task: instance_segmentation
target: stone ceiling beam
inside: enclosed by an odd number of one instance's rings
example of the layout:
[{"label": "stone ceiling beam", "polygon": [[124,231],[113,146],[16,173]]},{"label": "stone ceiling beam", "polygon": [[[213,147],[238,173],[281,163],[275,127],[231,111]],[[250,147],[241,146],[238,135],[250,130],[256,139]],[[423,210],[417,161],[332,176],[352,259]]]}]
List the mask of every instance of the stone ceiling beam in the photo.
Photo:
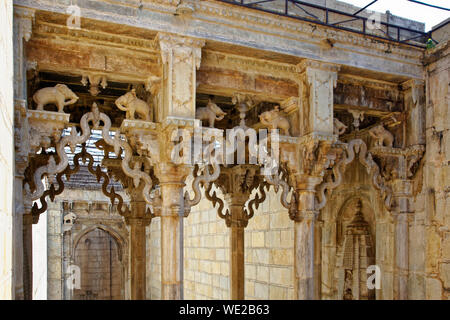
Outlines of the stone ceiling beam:
[{"label": "stone ceiling beam", "polygon": [[[292,57],[305,58],[341,64],[349,67],[360,68],[389,75],[395,75],[399,81],[410,78],[421,79],[423,75],[423,67],[421,61],[423,57],[423,49],[382,41],[374,41],[369,37],[344,31],[330,30],[330,28],[268,14],[235,6],[231,6],[213,1],[203,1],[194,3],[194,13],[189,17],[175,18],[176,7],[167,2],[155,1],[144,2],[141,6],[137,2],[127,1],[115,2],[87,1],[79,3],[81,10],[81,20],[85,19],[100,20],[107,23],[124,25],[156,32],[169,32],[184,36],[198,38],[238,48],[250,48]],[[66,14],[67,6],[63,1],[37,0],[17,0],[16,5],[24,6],[54,13]],[[322,46],[325,39],[331,39],[334,43],[332,47],[327,49]],[[187,28],[186,24],[191,19],[195,19],[195,27]],[[178,23],[174,23],[174,19],[179,19]]]},{"label": "stone ceiling beam", "polygon": [[106,50],[74,42],[70,43],[66,42],[62,43],[58,41],[47,39],[32,39],[27,44],[27,60],[36,64],[39,71],[63,72],[68,74],[81,75],[87,72],[95,72],[108,75],[108,80],[126,81],[135,82],[146,82],[150,76],[157,77],[161,75],[161,69],[157,57],[153,57],[148,55],[146,57],[140,56],[139,57],[121,54],[112,50]]}]

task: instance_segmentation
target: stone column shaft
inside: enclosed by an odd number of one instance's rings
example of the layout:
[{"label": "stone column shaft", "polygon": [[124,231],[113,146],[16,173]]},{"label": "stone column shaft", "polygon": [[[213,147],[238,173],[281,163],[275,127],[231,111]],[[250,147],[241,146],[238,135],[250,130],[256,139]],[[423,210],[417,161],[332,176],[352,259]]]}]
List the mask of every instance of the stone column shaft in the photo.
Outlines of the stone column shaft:
[{"label": "stone column shaft", "polygon": [[401,214],[395,217],[395,256],[394,283],[394,300],[408,300],[408,284],[407,286],[408,278],[408,253],[409,231],[408,218],[406,214]]},{"label": "stone column shaft", "polygon": [[410,207],[412,195],[412,182],[409,180],[398,179],[393,181],[393,187],[395,202],[396,205],[394,214],[395,224],[395,230],[394,237],[395,251],[394,255],[395,259],[394,272],[394,300],[404,300],[408,299],[408,280],[409,258],[408,252],[409,250],[409,215],[414,210]]},{"label": "stone column shaft", "polygon": [[165,300],[179,300],[183,298],[183,281],[182,277],[183,261],[183,240],[182,236],[183,226],[183,217],[182,213],[183,203],[183,199],[182,192],[184,183],[161,183],[162,206],[161,213],[161,291],[162,289],[161,298]]},{"label": "stone column shaft", "polygon": [[321,246],[322,240],[322,229],[323,221],[318,221],[315,223],[314,238],[314,300],[321,300],[321,290],[322,278],[321,280],[322,272],[322,250]]},{"label": "stone column shaft", "polygon": [[297,190],[298,196],[298,213],[294,220],[294,258],[295,280],[295,287],[296,299],[301,300],[312,300],[315,298],[314,289],[315,285],[314,274],[314,266],[315,262],[314,253],[315,237],[314,233],[315,229],[315,222],[317,214],[315,210],[315,187],[322,179],[318,177],[308,176],[302,178],[302,181],[299,185]]},{"label": "stone column shaft", "polygon": [[301,300],[314,300],[314,281],[313,283],[314,275],[314,219],[309,218],[299,222],[295,221],[294,230],[294,242],[295,240],[294,248],[295,254],[294,258],[295,276],[295,283],[296,299]]},{"label": "stone column shaft", "polygon": [[[245,265],[244,234],[245,228],[236,224],[230,226],[230,298],[233,300],[245,300]],[[234,210],[242,210],[242,208],[235,208]]]},{"label": "stone column shaft", "polygon": [[23,276],[24,298],[26,300],[32,300],[33,282],[33,276],[32,253],[32,218],[31,214],[22,215],[23,219]]},{"label": "stone column shaft", "polygon": [[[224,197],[229,206],[230,214],[226,219],[226,223],[230,230],[229,238],[230,240],[230,258],[229,262],[230,272],[230,298],[233,300],[245,300],[245,228],[248,224],[248,218],[246,215],[244,210],[246,201],[248,200],[249,196],[248,192],[239,192],[243,190],[239,190],[238,185],[232,184],[236,189],[229,188],[229,191],[233,190],[233,193],[226,193]],[[236,174],[229,176],[235,179],[246,171],[240,172],[238,168],[234,173]]]},{"label": "stone column shaft", "polygon": [[[146,230],[145,230],[147,223],[144,218],[132,218],[127,222],[130,226],[130,267],[131,275],[130,279],[131,287],[131,294],[130,296],[132,300],[146,300]],[[145,211],[145,202],[143,208]],[[132,206],[137,205],[132,203]]]}]

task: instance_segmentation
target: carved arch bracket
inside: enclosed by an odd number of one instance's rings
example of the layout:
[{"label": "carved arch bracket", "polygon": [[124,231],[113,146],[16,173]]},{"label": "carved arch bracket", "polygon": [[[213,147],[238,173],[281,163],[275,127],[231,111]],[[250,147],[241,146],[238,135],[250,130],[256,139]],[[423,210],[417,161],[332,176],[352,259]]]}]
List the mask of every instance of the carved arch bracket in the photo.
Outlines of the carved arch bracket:
[{"label": "carved arch bracket", "polygon": [[42,165],[34,171],[31,184],[34,188],[27,193],[27,198],[32,201],[36,200],[42,197],[45,192],[45,188],[42,182],[42,177],[47,176],[49,177],[61,175],[68,167],[68,157],[64,149],[67,145],[73,152],[77,145],[85,143],[89,138],[91,134],[89,123],[91,123],[94,129],[99,129],[101,121],[103,124],[101,130],[103,138],[106,144],[112,146],[116,155],[119,155],[123,150],[123,159],[121,163],[122,170],[127,176],[132,178],[136,188],[142,179],[144,185],[142,192],[143,197],[147,204],[152,204],[152,199],[150,196],[150,191],[152,187],[152,180],[149,174],[142,171],[140,167],[130,168],[133,152],[130,146],[125,140],[121,139],[119,131],[116,131],[113,137],[110,136],[111,121],[107,115],[99,112],[98,106],[94,103],[92,107],[92,111],[83,115],[80,122],[81,132],[79,136],[75,127],[72,127],[69,135],[61,138],[56,144],[56,155],[49,155],[46,165]]},{"label": "carved arch bracket", "polygon": [[320,184],[317,189],[316,209],[319,210],[325,206],[327,199],[325,193],[325,189],[329,192],[339,186],[342,182],[342,177],[347,165],[351,163],[355,158],[355,154],[359,154],[358,158],[361,164],[365,167],[367,172],[371,177],[372,183],[377,190],[379,191],[384,202],[385,207],[389,210],[391,209],[392,189],[382,176],[379,167],[373,159],[372,154],[367,149],[367,145],[360,139],[354,139],[347,143],[338,142],[335,146],[341,149],[339,153],[339,159],[332,168],[332,175],[328,181],[325,181]]}]

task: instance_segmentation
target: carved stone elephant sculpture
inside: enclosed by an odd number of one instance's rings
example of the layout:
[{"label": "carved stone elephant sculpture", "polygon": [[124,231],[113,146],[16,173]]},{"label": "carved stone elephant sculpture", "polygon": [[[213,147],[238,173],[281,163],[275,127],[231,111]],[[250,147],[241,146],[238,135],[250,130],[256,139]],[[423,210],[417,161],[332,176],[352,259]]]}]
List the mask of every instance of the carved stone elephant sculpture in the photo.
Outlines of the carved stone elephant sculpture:
[{"label": "carved stone elephant sculpture", "polygon": [[150,116],[150,106],[143,100],[137,98],[136,93],[134,88],[130,91],[120,97],[115,101],[116,106],[121,110],[126,112],[126,119],[135,120],[135,114],[138,114],[141,119],[147,121],[151,121]]},{"label": "carved stone elephant sculpture", "polygon": [[279,107],[277,106],[276,105],[275,109],[268,111],[263,112],[259,117],[260,120],[263,125],[270,129],[275,129],[280,128],[281,132],[282,130],[283,135],[290,135],[289,133],[290,125],[288,120],[280,114]]},{"label": "carved stone elephant sculpture", "polygon": [[373,137],[375,141],[374,144],[376,146],[384,146],[391,147],[393,146],[394,136],[381,125],[378,125],[369,130],[369,134]]},{"label": "carved stone elephant sculpture", "polygon": [[223,119],[226,114],[220,107],[218,107],[210,98],[206,107],[198,108],[196,111],[196,118],[202,120],[208,120],[209,127],[214,127],[215,120],[219,121]]},{"label": "carved stone elephant sculpture", "polygon": [[[80,98],[76,94],[65,85],[63,84],[58,84],[54,87],[49,87],[43,88],[39,90],[33,95],[33,99],[37,106],[37,110],[43,110],[44,105],[51,103],[55,103],[58,109],[58,112],[63,112],[64,106],[72,104],[76,102]],[[65,100],[70,99],[69,102]]]}]

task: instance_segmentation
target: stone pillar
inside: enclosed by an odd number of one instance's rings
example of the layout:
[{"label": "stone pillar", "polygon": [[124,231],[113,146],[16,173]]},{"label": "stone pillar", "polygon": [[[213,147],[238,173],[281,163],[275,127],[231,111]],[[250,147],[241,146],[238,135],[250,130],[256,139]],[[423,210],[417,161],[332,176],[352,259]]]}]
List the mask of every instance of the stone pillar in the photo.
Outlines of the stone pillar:
[{"label": "stone pillar", "polygon": [[229,208],[228,212],[224,214],[220,211],[218,215],[225,219],[226,224],[230,229],[230,298],[233,300],[245,300],[245,240],[244,231],[248,224],[248,220],[252,217],[252,213],[249,213],[250,207],[245,208],[245,205],[249,198],[253,190],[259,187],[261,182],[261,176],[255,175],[260,170],[257,166],[251,165],[238,165],[231,167],[225,167],[221,169],[221,173],[218,179],[214,182],[222,191]]},{"label": "stone pillar", "polygon": [[[31,225],[27,228],[30,230],[23,230],[24,213],[23,188],[24,172],[28,162],[28,154],[29,150],[28,137],[28,126],[26,114],[27,108],[26,58],[23,40],[28,41],[31,37],[34,14],[34,10],[14,6],[13,34],[14,58],[14,96],[15,148],[16,157],[15,166],[16,166],[14,183],[15,197],[14,195],[15,208],[13,228],[13,267],[15,294],[15,299],[31,299],[32,282],[31,269],[26,272],[24,264],[29,263],[27,267],[31,268],[31,251],[25,253],[23,249],[25,244],[23,242],[25,238],[30,242],[27,246],[31,246]],[[31,217],[26,219],[32,221]],[[24,289],[29,291],[24,293]],[[23,277],[27,274],[27,278]],[[23,281],[27,281],[26,285]]]},{"label": "stone pillar", "polygon": [[23,215],[23,275],[24,297],[25,300],[32,300],[33,280],[32,252],[32,231],[33,219],[32,215],[29,213]]},{"label": "stone pillar", "polygon": [[[146,300],[146,232],[145,228],[150,224],[150,218],[144,218],[142,213],[140,217],[130,217],[125,219],[130,228],[130,274],[131,292],[130,296],[131,300]],[[138,211],[145,214],[146,206],[145,202],[136,203],[132,201],[131,204],[132,211]]]},{"label": "stone pillar", "polygon": [[130,228],[129,256],[130,266],[130,296],[131,300],[146,300],[146,228],[151,222],[151,216],[150,211],[147,210],[147,205],[144,199],[142,191],[144,187],[142,180],[138,187],[135,188],[131,178],[120,175],[122,182],[126,187],[126,191],[130,198],[130,213],[125,216],[125,221]]},{"label": "stone pillar", "polygon": [[[14,182],[13,181],[14,189],[14,201],[15,205],[13,219],[13,265],[15,285],[15,300],[21,300],[25,298],[24,291],[24,263],[28,260],[24,260],[25,255],[24,248],[24,226],[23,228],[25,213],[25,209],[23,193],[24,193],[23,185],[24,177],[24,172],[28,163],[26,156],[21,158],[17,151],[18,151],[16,147],[15,171]],[[26,285],[29,287],[30,283]],[[31,230],[30,235],[31,237]]]},{"label": "stone pillar", "polygon": [[[161,102],[156,111],[155,120],[165,125],[160,138],[158,161],[155,165],[155,173],[160,182],[161,194],[161,282],[161,298],[166,300],[183,299],[183,232],[184,202],[183,189],[185,185],[185,180],[191,169],[188,155],[184,155],[186,161],[179,162],[172,158],[171,152],[175,149],[171,135],[174,130],[182,129],[192,130],[195,122],[196,92],[196,70],[200,67],[201,57],[201,49],[205,44],[204,40],[178,36],[173,34],[159,33],[157,37],[163,65],[162,94]],[[175,124],[184,128],[171,126]]]},{"label": "stone pillar", "polygon": [[245,300],[245,260],[244,241],[245,239],[244,232],[249,220],[245,219],[244,206],[248,198],[246,194],[226,194],[225,199],[229,207],[231,216],[226,225],[230,228],[230,298],[233,300]]},{"label": "stone pillar", "polygon": [[162,163],[156,166],[156,175],[160,181],[161,195],[161,294],[161,298],[165,300],[176,300],[183,299],[183,228],[184,204],[183,189],[185,185],[185,179],[192,169],[182,165],[175,165],[168,163]]},{"label": "stone pillar", "polygon": [[314,240],[314,300],[321,300],[321,296],[322,274],[322,233],[323,221],[315,221]]},{"label": "stone pillar", "polygon": [[397,300],[408,299],[409,241],[409,219],[413,217],[414,213],[413,179],[417,169],[420,160],[424,152],[424,147],[420,145],[416,145],[405,148],[375,147],[370,149],[372,156],[381,160],[383,164],[383,177],[390,185],[392,192],[393,198],[388,209],[394,220],[394,256],[393,297]]},{"label": "stone pillar", "polygon": [[300,166],[292,165],[291,172],[299,172],[296,178],[297,212],[290,217],[295,221],[294,230],[294,246],[295,290],[296,298],[304,300],[320,299],[318,274],[320,270],[315,271],[315,266],[319,266],[322,257],[314,257],[315,252],[320,253],[320,250],[315,250],[315,244],[320,245],[320,239],[315,239],[315,223],[319,213],[315,207],[315,188],[322,180],[323,174],[329,163],[328,153],[334,139],[333,132],[333,90],[337,82],[337,73],[339,69],[337,65],[310,60],[306,60],[298,65],[300,74],[299,81],[299,99],[301,136],[298,155]]},{"label": "stone pillar", "polygon": [[394,300],[408,300],[408,290],[409,250],[409,216],[413,213],[412,202],[412,181],[410,180],[397,179],[392,182],[395,203],[394,216],[394,266]]},{"label": "stone pillar", "polygon": [[315,285],[314,280],[314,246],[315,242],[314,235],[316,218],[318,213],[315,209],[315,187],[321,182],[321,178],[312,176],[307,176],[301,178],[297,188],[298,198],[298,213],[293,217],[294,223],[294,265],[295,291],[296,299],[301,300],[311,300],[315,299],[314,290]]}]

